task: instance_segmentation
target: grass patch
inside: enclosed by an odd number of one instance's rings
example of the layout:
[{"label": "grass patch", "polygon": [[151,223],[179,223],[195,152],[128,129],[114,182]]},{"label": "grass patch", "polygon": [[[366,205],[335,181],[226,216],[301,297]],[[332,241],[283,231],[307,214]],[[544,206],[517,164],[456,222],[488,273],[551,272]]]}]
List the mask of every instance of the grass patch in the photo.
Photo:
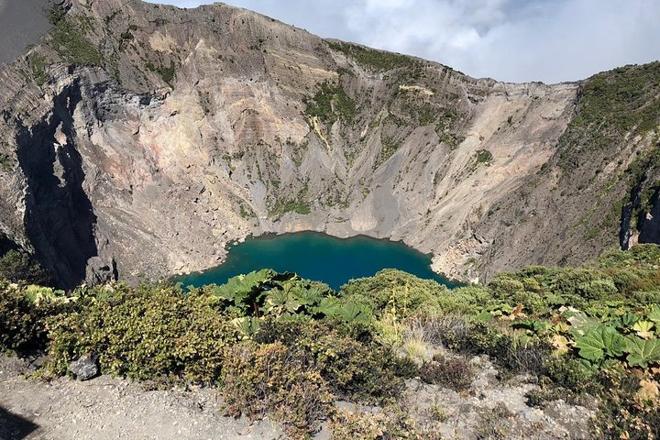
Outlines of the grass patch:
[{"label": "grass patch", "polygon": [[392,137],[382,136],[381,141],[382,147],[379,154],[375,164],[375,168],[377,168],[391,158],[401,146],[401,142]]},{"label": "grass patch", "polygon": [[451,149],[455,149],[459,144],[463,142],[465,138],[462,136],[455,133],[456,126],[460,118],[460,116],[456,110],[452,108],[444,110],[435,126],[435,130],[441,142],[447,144]]},{"label": "grass patch", "polygon": [[10,171],[13,165],[13,162],[12,157],[5,153],[0,153],[0,168],[6,171]]}]

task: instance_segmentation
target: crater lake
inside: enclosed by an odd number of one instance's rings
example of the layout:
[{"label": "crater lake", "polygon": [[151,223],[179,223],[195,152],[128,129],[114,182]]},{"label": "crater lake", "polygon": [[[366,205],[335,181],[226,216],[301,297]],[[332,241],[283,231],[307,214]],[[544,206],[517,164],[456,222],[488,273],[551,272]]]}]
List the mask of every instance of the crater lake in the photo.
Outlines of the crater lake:
[{"label": "crater lake", "polygon": [[261,269],[272,269],[278,272],[294,272],[304,278],[324,282],[336,290],[352,279],[373,275],[383,269],[389,268],[402,270],[424,279],[432,279],[449,287],[454,287],[454,284],[431,269],[431,257],[399,242],[376,239],[364,236],[359,236],[343,239],[316,232],[302,232],[282,235],[267,235],[251,238],[230,247],[225,262],[219,266],[202,272],[176,277],[175,281],[186,287],[191,286],[198,287],[210,284],[225,284],[229,278]]}]

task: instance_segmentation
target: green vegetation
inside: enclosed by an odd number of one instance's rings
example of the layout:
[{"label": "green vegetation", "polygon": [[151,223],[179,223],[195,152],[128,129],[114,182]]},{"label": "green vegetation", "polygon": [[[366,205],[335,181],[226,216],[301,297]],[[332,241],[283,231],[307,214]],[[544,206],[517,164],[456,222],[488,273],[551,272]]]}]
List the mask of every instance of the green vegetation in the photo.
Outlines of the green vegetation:
[{"label": "green vegetation", "polygon": [[36,349],[46,349],[48,338],[47,325],[46,321],[51,316],[55,316],[67,312],[70,301],[62,292],[56,292],[51,289],[34,286],[19,286],[11,283],[4,279],[0,279],[0,352],[4,350],[30,351]]},{"label": "green vegetation", "polygon": [[274,206],[269,211],[269,216],[272,218],[278,219],[282,217],[285,213],[291,212],[303,215],[311,214],[311,208],[310,204],[306,201],[302,200],[277,200]]},{"label": "green vegetation", "polygon": [[591,150],[606,150],[617,147],[627,134],[632,131],[636,134],[642,134],[657,129],[660,119],[660,61],[644,65],[622,67],[611,71],[600,73],[588,79],[581,88],[577,114],[560,140],[561,156],[560,165],[566,169],[578,166],[585,158],[585,154]]},{"label": "green vegetation", "polygon": [[48,79],[48,75],[46,71],[47,64],[46,59],[42,56],[38,54],[34,54],[28,57],[28,63],[30,67],[31,75],[35,82],[40,86],[46,83]]},{"label": "green vegetation", "polygon": [[456,134],[455,132],[457,123],[460,118],[460,116],[454,108],[449,108],[442,113],[435,127],[435,130],[441,142],[447,144],[451,149],[455,149],[458,145],[464,141],[464,137]]},{"label": "green vegetation", "polygon": [[176,66],[174,61],[170,61],[170,66],[159,65],[155,65],[151,62],[146,62],[146,68],[151,71],[159,75],[164,82],[171,86],[173,86],[174,81],[176,77]]},{"label": "green vegetation", "polygon": [[14,282],[25,281],[31,283],[44,285],[50,283],[50,278],[47,272],[29,255],[22,251],[14,250],[10,250],[0,257],[0,279],[5,279]]},{"label": "green vegetation", "polygon": [[329,47],[334,50],[338,51],[355,60],[360,64],[365,67],[375,71],[387,71],[404,67],[415,67],[420,63],[412,57],[399,54],[372,49],[362,46],[348,43],[338,42],[328,42]]},{"label": "green vegetation", "polygon": [[425,126],[433,124],[436,120],[438,116],[437,111],[430,103],[425,103],[418,106],[415,110],[416,116],[419,126]]},{"label": "green vegetation", "polygon": [[657,95],[660,84],[660,61],[636,67],[624,67],[598,74],[590,78],[583,86],[579,112],[574,121],[575,125],[588,126],[598,125],[602,127],[611,128],[613,133],[623,134],[637,126],[638,132],[646,132],[657,128],[660,111],[660,99]]},{"label": "green vegetation", "polygon": [[470,173],[472,173],[482,166],[490,166],[493,160],[493,156],[491,152],[485,149],[481,149],[476,151],[470,163],[468,163],[467,170]]},{"label": "green vegetation", "polygon": [[239,206],[239,213],[241,217],[242,218],[248,220],[253,218],[257,216],[256,215],[252,209],[245,203],[240,201]]},{"label": "green vegetation", "polygon": [[0,153],[0,168],[6,171],[7,171],[11,170],[12,162],[13,162],[11,158],[8,154],[2,153]]},{"label": "green vegetation", "polygon": [[489,151],[484,149],[480,149],[475,153],[475,157],[477,164],[481,164],[490,165],[493,159],[493,154]]},{"label": "green vegetation", "polygon": [[384,163],[399,149],[401,145],[401,141],[399,141],[394,138],[385,136],[381,136],[381,140],[382,146],[381,150],[375,164],[375,168],[379,167],[380,165]]},{"label": "green vegetation", "polygon": [[102,64],[103,60],[102,55],[94,44],[88,40],[86,34],[91,28],[90,24],[80,17],[68,17],[61,8],[56,7],[51,9],[49,17],[54,27],[51,33],[50,46],[65,60],[70,63],[80,65],[92,65],[97,66]]},{"label": "green vegetation", "polygon": [[[236,277],[221,286],[208,286],[184,292],[180,287],[165,284],[147,285],[132,288],[117,284],[81,288],[68,294],[34,286],[0,281],[0,348],[16,350],[39,347],[48,349],[48,361],[41,374],[47,377],[67,374],[68,363],[89,352],[97,355],[102,372],[160,384],[189,383],[217,386],[224,395],[229,414],[260,417],[267,413],[284,424],[291,437],[304,438],[328,419],[335,438],[431,438],[432,433],[415,425],[399,403],[405,379],[416,375],[424,381],[459,390],[467,389],[475,372],[465,356],[487,353],[504,374],[527,373],[537,377],[542,388],[528,396],[530,403],[540,406],[558,396],[571,400],[586,394],[598,397],[600,409],[595,438],[651,438],[658,425],[657,397],[644,391],[657,385],[660,348],[657,335],[660,324],[660,246],[643,245],[626,252],[610,252],[591,265],[567,269],[535,267],[497,276],[487,285],[474,285],[453,289],[394,270],[385,270],[371,277],[351,281],[337,293],[324,284],[266,270]],[[384,407],[383,413],[363,415],[337,410],[333,403],[339,399]],[[499,429],[500,409],[494,409],[492,423],[481,426],[485,433]],[[427,355],[440,345],[451,350],[444,355]]]},{"label": "green vegetation", "polygon": [[305,114],[309,117],[318,117],[323,123],[332,124],[337,120],[341,120],[347,123],[352,123],[357,111],[356,105],[353,99],[349,97],[341,86],[328,82],[323,82],[318,91],[312,99],[306,101],[306,105]]}]

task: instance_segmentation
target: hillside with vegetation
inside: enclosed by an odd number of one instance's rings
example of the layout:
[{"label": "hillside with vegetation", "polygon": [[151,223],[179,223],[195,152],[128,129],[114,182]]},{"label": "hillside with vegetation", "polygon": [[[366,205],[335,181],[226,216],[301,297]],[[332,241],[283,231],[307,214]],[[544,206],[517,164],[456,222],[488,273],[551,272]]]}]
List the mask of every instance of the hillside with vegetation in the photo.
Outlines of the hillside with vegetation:
[{"label": "hillside with vegetation", "polygon": [[130,0],[57,0],[48,11],[49,32],[0,70],[0,234],[43,266],[59,288],[71,289],[83,282],[154,280],[217,266],[226,256],[225,245],[252,235],[313,230],[344,238],[360,234],[402,241],[420,251],[433,254],[433,269],[454,279],[488,282],[498,272],[515,270],[531,264],[579,265],[613,246],[659,242],[658,146],[660,63],[623,67],[576,82],[551,85],[536,83],[514,84],[470,77],[442,64],[344,42],[324,39],[256,13],[222,4],[183,9]]},{"label": "hillside with vegetation", "polygon": [[335,439],[436,438],[657,438],[660,425],[658,386],[660,362],[660,246],[642,244],[627,251],[608,252],[592,263],[576,268],[529,267],[518,272],[498,274],[488,285],[472,285],[452,289],[390,269],[368,278],[353,280],[336,292],[321,283],[264,270],[233,278],[226,285],[186,289],[170,284],[144,284],[134,288],[118,283],[81,287],[68,293],[23,282],[0,281],[0,348],[21,355],[42,351],[46,355],[31,375],[31,381],[51,381],[61,376],[80,374],[71,364],[83,358],[97,373],[127,378],[156,389],[178,386],[216,390],[222,397],[222,411],[228,415],[272,419],[281,424],[290,438],[307,438],[320,430]]}]

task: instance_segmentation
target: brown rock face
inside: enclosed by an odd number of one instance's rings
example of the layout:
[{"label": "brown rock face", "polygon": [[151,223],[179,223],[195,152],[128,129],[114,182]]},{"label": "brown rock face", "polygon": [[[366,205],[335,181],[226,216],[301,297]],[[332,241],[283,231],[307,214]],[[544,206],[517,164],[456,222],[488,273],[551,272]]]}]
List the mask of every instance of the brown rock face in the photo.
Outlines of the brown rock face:
[{"label": "brown rock face", "polygon": [[[185,10],[125,0],[72,0],[43,41],[11,65],[0,68],[0,231],[36,254],[66,288],[85,280],[154,278],[216,266],[225,255],[224,244],[251,234],[312,229],[340,236],[360,234],[396,239],[434,255],[434,268],[457,278],[471,278],[526,264],[583,260],[618,242],[619,218],[610,225],[594,225],[588,238],[590,216],[615,203],[634,203],[626,171],[634,161],[657,148],[657,83],[648,85],[641,97],[653,110],[650,127],[629,127],[611,143],[578,155],[581,140],[574,132],[587,82],[555,85],[501,83],[488,79],[476,80],[439,64],[324,39],[251,12],[222,5]],[[641,189],[657,184],[657,158],[641,165]],[[658,63],[628,70],[634,73],[642,69],[657,81]],[[561,162],[565,150],[585,159],[577,165]],[[652,207],[639,205],[635,215]]]}]

